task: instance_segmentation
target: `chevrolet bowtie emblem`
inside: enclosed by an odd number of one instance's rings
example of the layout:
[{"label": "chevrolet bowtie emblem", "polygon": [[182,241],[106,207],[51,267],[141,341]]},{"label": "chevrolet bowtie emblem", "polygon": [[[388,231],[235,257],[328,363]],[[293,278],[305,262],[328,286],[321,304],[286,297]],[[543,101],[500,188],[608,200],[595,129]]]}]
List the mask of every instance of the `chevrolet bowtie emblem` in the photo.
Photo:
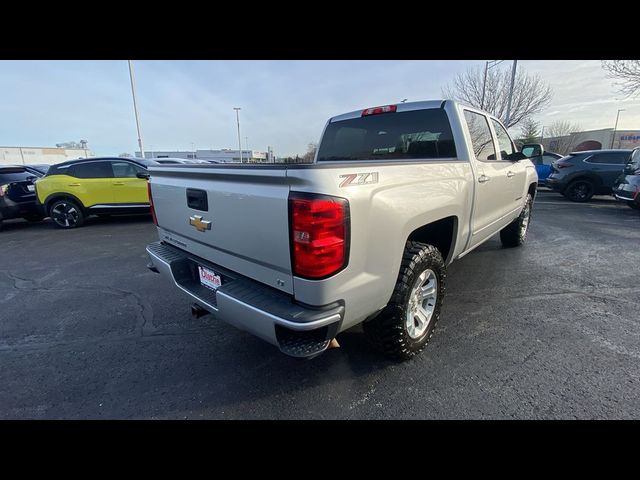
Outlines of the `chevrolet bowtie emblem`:
[{"label": "chevrolet bowtie emblem", "polygon": [[203,221],[203,217],[198,215],[195,215],[190,217],[189,221],[190,225],[191,225],[197,229],[198,231],[203,232],[206,230],[210,230],[211,228],[211,221]]}]

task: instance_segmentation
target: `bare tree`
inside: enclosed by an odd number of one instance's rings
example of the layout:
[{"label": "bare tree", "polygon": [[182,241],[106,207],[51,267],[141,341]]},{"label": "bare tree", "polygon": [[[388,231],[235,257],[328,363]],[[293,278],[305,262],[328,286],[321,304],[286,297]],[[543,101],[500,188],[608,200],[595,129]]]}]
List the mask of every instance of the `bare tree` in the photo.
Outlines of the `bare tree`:
[{"label": "bare tree", "polygon": [[469,68],[463,73],[457,74],[452,83],[446,86],[442,90],[444,97],[454,99],[474,107],[483,109],[501,119],[507,128],[513,127],[528,118],[541,112],[548,104],[552,97],[551,89],[538,75],[529,75],[521,69],[517,72],[514,87],[509,124],[505,123],[511,79],[511,70],[502,70],[496,69],[488,70],[484,100],[484,105],[482,105],[484,74],[484,68]]},{"label": "bare tree", "polygon": [[609,61],[602,61],[602,67],[608,72],[608,77],[616,79],[620,88],[620,92],[624,94],[628,97],[640,93],[640,60],[613,60]]},{"label": "bare tree", "polygon": [[303,155],[302,160],[302,162],[307,163],[312,163],[315,157],[316,152],[318,147],[317,143],[313,142],[309,142],[307,149],[307,152]]},{"label": "bare tree", "polygon": [[581,135],[578,133],[581,129],[581,125],[565,121],[557,120],[550,125],[545,132],[546,136],[545,141],[548,145],[550,150],[563,155],[570,153],[577,143],[579,143]]}]

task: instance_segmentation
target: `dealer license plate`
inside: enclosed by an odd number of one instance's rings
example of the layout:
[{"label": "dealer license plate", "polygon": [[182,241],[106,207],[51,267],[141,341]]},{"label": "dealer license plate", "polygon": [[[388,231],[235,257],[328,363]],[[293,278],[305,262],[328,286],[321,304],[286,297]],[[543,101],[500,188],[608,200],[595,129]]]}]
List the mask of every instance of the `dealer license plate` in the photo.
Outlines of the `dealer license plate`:
[{"label": "dealer license plate", "polygon": [[202,285],[211,289],[216,290],[221,284],[221,277],[211,270],[202,266],[198,266],[200,281]]}]

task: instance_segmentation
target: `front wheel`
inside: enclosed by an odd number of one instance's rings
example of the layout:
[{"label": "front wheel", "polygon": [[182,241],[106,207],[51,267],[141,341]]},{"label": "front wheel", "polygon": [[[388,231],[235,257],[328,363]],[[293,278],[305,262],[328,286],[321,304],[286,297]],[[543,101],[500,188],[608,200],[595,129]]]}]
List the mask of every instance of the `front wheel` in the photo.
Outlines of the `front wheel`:
[{"label": "front wheel", "polygon": [[409,359],[421,352],[430,340],[439,317],[445,290],[446,267],[438,249],[433,246],[417,242],[407,242],[395,288],[389,303],[377,317],[363,324],[363,330],[373,345],[388,357],[404,360]]},{"label": "front wheel", "polygon": [[74,201],[66,199],[60,199],[62,200],[57,200],[52,203],[49,209],[49,215],[57,227],[67,229],[79,227],[84,223],[84,215],[81,208]]},{"label": "front wheel", "polygon": [[500,231],[500,237],[503,247],[515,247],[520,246],[525,243],[531,217],[531,213],[533,200],[531,194],[527,194],[527,197],[525,205],[519,216],[507,226]]}]

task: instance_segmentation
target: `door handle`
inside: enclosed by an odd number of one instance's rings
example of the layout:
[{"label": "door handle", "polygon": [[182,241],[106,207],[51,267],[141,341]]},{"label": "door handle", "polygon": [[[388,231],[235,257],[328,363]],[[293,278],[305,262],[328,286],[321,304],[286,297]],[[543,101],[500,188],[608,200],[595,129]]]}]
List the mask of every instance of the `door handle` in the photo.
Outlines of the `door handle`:
[{"label": "door handle", "polygon": [[489,181],[490,179],[491,178],[483,174],[479,177],[478,178],[478,182],[481,183],[485,183]]},{"label": "door handle", "polygon": [[116,186],[121,186],[125,184],[122,182],[114,182],[113,185]]},{"label": "door handle", "polygon": [[73,187],[81,186],[80,185],[80,183],[71,183],[69,184],[68,185],[68,186]]},{"label": "door handle", "polygon": [[511,171],[508,171],[507,173],[507,177],[510,178],[516,175],[515,174],[515,173]]}]

